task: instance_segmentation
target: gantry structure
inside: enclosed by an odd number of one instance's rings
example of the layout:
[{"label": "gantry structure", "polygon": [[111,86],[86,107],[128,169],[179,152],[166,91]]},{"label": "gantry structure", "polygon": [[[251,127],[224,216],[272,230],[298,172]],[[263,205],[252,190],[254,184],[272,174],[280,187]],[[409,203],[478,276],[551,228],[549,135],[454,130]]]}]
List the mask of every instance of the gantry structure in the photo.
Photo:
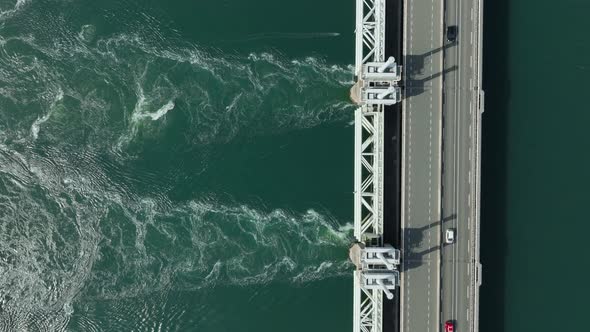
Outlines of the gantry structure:
[{"label": "gantry structure", "polygon": [[385,106],[400,103],[401,93],[399,85],[402,69],[393,57],[385,58],[385,0],[356,0],[356,40],[355,71],[356,83],[352,90],[352,97],[359,105],[355,112],[354,227],[355,242],[350,251],[350,257],[356,267],[354,274],[354,314],[353,318],[354,332],[382,332],[383,312],[383,296],[392,299],[396,289],[400,284],[400,275],[398,267],[400,263],[400,250],[384,242],[383,208],[384,174],[384,114]]}]

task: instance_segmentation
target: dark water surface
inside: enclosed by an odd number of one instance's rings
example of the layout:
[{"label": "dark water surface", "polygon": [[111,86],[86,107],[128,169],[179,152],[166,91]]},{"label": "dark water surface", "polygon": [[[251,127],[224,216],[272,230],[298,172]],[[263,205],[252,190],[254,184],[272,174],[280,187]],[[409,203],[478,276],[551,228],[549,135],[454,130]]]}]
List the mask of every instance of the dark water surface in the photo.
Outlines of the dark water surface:
[{"label": "dark water surface", "polygon": [[482,259],[484,266],[480,324],[482,332],[503,331],[511,332],[532,331],[590,331],[587,318],[590,289],[587,276],[590,271],[590,262],[587,258],[590,229],[588,212],[590,179],[590,144],[588,124],[590,120],[588,97],[590,66],[590,19],[590,2],[571,0],[559,1],[498,0],[485,2],[485,50],[484,87],[486,91],[486,110],[484,114],[483,149]]},{"label": "dark water surface", "polygon": [[349,330],[352,324],[352,288],[346,249],[351,238],[352,206],[352,109],[347,100],[352,78],[354,4],[342,7],[338,1],[196,1],[88,1],[20,0],[0,2],[0,330],[6,331],[302,331]]}]

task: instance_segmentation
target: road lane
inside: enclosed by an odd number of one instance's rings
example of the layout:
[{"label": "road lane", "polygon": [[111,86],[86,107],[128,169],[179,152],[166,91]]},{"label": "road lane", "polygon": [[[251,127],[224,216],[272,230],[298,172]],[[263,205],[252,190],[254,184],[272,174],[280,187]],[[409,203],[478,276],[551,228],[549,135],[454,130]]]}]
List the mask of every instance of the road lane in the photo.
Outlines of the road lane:
[{"label": "road lane", "polygon": [[403,164],[402,175],[402,239],[403,256],[401,297],[402,305],[402,331],[422,331],[427,332],[439,330],[440,232],[441,140],[442,74],[442,33],[443,19],[442,2],[435,0],[407,0],[405,4],[404,73],[405,98],[403,102],[402,147]]},{"label": "road lane", "polygon": [[475,268],[478,258],[473,246],[476,240],[475,224],[478,220],[477,202],[478,168],[478,132],[481,119],[477,105],[479,93],[479,67],[478,63],[479,27],[479,1],[470,1],[446,0],[445,13],[446,25],[458,25],[458,41],[445,48],[444,63],[445,72],[443,89],[445,96],[443,108],[443,185],[442,202],[443,230],[453,228],[456,232],[456,243],[443,247],[441,274],[442,285],[441,294],[441,324],[448,320],[454,320],[458,329],[465,330],[475,329],[475,292],[473,280],[475,276]]}]

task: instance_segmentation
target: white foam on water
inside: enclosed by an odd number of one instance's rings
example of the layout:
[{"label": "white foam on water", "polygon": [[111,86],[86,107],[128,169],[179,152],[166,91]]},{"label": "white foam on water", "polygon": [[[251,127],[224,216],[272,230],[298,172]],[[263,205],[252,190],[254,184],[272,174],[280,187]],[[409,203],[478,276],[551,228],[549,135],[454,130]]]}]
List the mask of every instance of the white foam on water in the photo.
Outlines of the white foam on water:
[{"label": "white foam on water", "polygon": [[[350,241],[350,234],[339,232],[336,222],[312,209],[301,215],[278,209],[266,212],[244,205],[229,205],[211,201],[196,201],[162,210],[154,200],[145,199],[138,205],[127,203],[116,207],[125,213],[135,232],[126,244],[108,234],[124,234],[127,226],[113,224],[116,233],[103,233],[104,245],[103,249],[114,254],[103,259],[121,262],[114,275],[112,271],[98,271],[100,279],[89,277],[95,281],[87,286],[88,292],[85,296],[113,299],[140,295],[147,292],[165,289],[187,290],[229,285],[243,286],[289,280],[295,283],[302,283],[345,275],[350,269],[345,257],[339,257]],[[154,248],[151,242],[156,237],[160,246]]]},{"label": "white foam on water", "polygon": [[351,264],[347,261],[340,261],[336,262],[330,261],[323,261],[319,265],[311,266],[306,266],[303,271],[292,277],[290,281],[297,283],[306,283],[326,278],[326,274],[335,277],[336,276],[342,276],[349,275],[351,270]]},{"label": "white foam on water", "polygon": [[[117,201],[117,192],[109,193],[108,183],[96,181],[100,176],[97,169],[86,169],[82,164],[79,170],[63,163],[57,155],[47,159],[28,153],[22,154],[0,145],[0,179],[7,189],[0,197],[0,297],[5,297],[0,314],[0,329],[4,326],[8,330],[63,331],[73,313],[72,304],[92,275],[93,265],[99,256],[97,251],[101,236],[97,229],[98,222],[106,217],[106,209],[99,203],[105,201],[105,197]],[[82,173],[92,175],[93,179],[85,179]],[[6,182],[7,177],[19,182]],[[87,164],[92,165],[94,161],[88,160]]]},{"label": "white foam on water", "polygon": [[168,101],[168,102],[155,112],[156,113],[149,114],[152,120],[157,120],[163,116],[175,107],[175,105],[173,101]]},{"label": "white foam on water", "polygon": [[343,234],[352,233],[354,230],[354,225],[351,223],[347,223],[343,225],[342,225],[338,228],[338,232],[339,234]]},{"label": "white foam on water", "polygon": [[[192,290],[227,285],[241,286],[286,281],[302,283],[345,275],[349,268],[342,254],[350,240],[349,225],[342,226],[329,216],[314,210],[297,213],[281,209],[268,210],[242,204],[222,202],[210,198],[192,201],[185,204],[162,202],[160,198],[126,195],[124,189],[107,180],[91,154],[85,153],[83,159],[77,158],[75,168],[56,151],[44,158],[33,155],[24,155],[4,149],[0,152],[1,180],[7,175],[19,179],[19,185],[10,187],[10,182],[3,181],[12,195],[3,196],[1,210],[6,212],[0,218],[0,288],[13,299],[3,306],[16,311],[12,318],[34,312],[59,313],[59,317],[69,317],[68,310],[78,297],[112,299],[125,298],[162,290]],[[43,188],[41,193],[34,193],[38,188]]]},{"label": "white foam on water", "polygon": [[238,93],[233,99],[227,107],[226,105],[226,111],[230,112],[236,107],[239,100],[242,97],[243,93]]},{"label": "white foam on water", "polygon": [[25,5],[29,3],[31,1],[29,0],[17,0],[14,7],[11,9],[4,11],[0,11],[0,21],[10,17],[12,16],[23,9]]},{"label": "white foam on water", "polygon": [[[184,136],[193,144],[203,145],[228,142],[240,136],[264,135],[317,126],[323,123],[349,119],[352,107],[345,98],[352,71],[351,67],[331,65],[318,58],[290,59],[270,52],[252,53],[244,56],[206,51],[194,45],[180,47],[163,46],[145,39],[140,34],[124,33],[107,38],[98,38],[96,44],[90,45],[80,38],[77,31],[74,36],[64,36],[65,43],[44,44],[32,36],[17,40],[47,57],[43,62],[36,58],[21,64],[22,59],[13,57],[4,69],[0,60],[1,79],[17,90],[1,93],[19,104],[24,103],[22,91],[39,91],[38,96],[58,85],[70,96],[80,101],[85,117],[108,117],[101,121],[92,121],[93,135],[101,135],[93,141],[111,145],[117,151],[122,151],[142,132],[141,137],[148,137],[165,132],[165,122],[137,126],[144,120],[160,120],[172,109],[190,122],[190,131]],[[96,90],[77,84],[79,80],[62,67],[78,68],[84,62],[86,82],[95,82]],[[33,139],[37,137],[39,127],[47,118],[40,115],[31,130]],[[126,123],[108,124],[109,117],[120,117],[123,112]],[[70,123],[69,130],[88,131],[86,125]],[[43,104],[40,96],[36,101],[28,100],[25,105]],[[135,92],[135,105],[129,105],[129,100]],[[58,133],[54,133],[57,138],[68,139]],[[15,69],[29,67],[24,73]]]},{"label": "white foam on water", "polygon": [[79,34],[78,32],[78,38],[84,42],[88,42],[92,41],[95,36],[96,32],[96,27],[90,24],[86,24],[81,27]]},{"label": "white foam on water", "polygon": [[64,95],[62,89],[60,88],[57,93],[52,104],[51,104],[47,113],[41,117],[36,119],[31,126],[31,134],[34,140],[38,139],[38,134],[40,129],[40,125],[46,122],[49,118],[53,112],[55,104],[56,104],[62,100],[63,100]]},{"label": "white foam on water", "polygon": [[173,109],[175,106],[174,102],[170,100],[166,104],[159,108],[156,112],[151,113],[137,112],[139,113],[134,112],[133,115],[134,119],[137,120],[144,118],[150,118],[154,121],[159,119],[163,116],[169,111]]}]

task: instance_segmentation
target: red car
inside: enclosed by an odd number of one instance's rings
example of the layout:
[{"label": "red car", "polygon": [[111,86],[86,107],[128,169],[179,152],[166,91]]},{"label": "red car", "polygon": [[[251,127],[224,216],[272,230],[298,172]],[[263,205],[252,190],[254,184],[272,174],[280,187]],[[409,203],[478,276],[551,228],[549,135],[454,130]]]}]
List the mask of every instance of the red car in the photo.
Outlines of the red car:
[{"label": "red car", "polygon": [[454,325],[453,321],[449,320],[445,322],[444,329],[445,332],[454,332]]}]

